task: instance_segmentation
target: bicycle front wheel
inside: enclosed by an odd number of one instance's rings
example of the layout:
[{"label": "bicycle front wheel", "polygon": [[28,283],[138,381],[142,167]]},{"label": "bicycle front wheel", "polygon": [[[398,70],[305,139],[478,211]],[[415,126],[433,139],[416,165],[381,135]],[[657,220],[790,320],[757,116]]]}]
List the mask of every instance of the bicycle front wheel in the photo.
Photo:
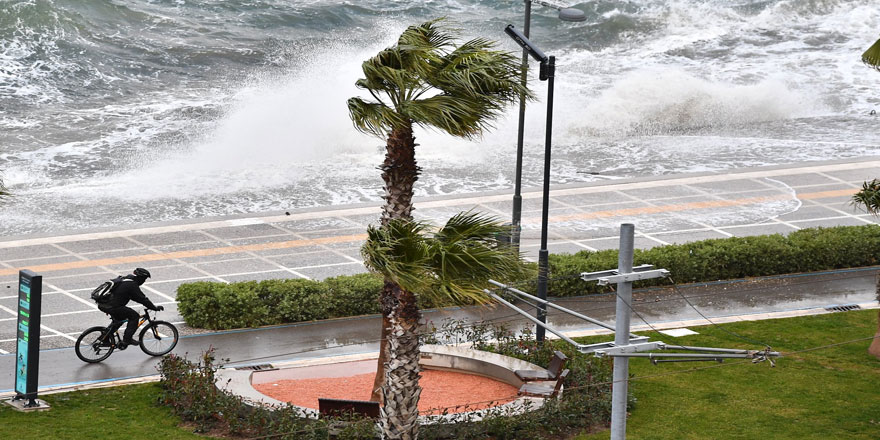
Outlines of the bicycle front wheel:
[{"label": "bicycle front wheel", "polygon": [[153,356],[161,356],[166,354],[173,350],[178,341],[178,331],[175,326],[170,323],[163,321],[152,321],[140,334],[140,348],[147,354]]},{"label": "bicycle front wheel", "polygon": [[114,350],[113,335],[109,333],[106,337],[107,341],[102,338],[108,328],[97,326],[85,330],[77,339],[75,345],[75,351],[78,358],[83,361],[89,363],[97,363],[106,359]]}]

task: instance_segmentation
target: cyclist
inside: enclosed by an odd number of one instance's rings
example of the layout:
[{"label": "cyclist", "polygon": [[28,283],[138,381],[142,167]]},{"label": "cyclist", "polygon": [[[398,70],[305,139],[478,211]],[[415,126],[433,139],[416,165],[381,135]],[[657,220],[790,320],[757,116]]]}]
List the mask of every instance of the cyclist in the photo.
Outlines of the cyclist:
[{"label": "cyclist", "polygon": [[133,339],[140,316],[136,311],[126,306],[131,299],[145,306],[150,310],[159,311],[164,310],[164,306],[155,306],[145,295],[139,287],[151,276],[149,271],[143,268],[135,268],[132,274],[118,277],[113,280],[115,284],[112,293],[112,297],[108,302],[98,305],[99,310],[108,314],[115,320],[119,321],[127,319],[128,321],[122,343],[116,348],[123,350],[129,345],[138,345]]}]

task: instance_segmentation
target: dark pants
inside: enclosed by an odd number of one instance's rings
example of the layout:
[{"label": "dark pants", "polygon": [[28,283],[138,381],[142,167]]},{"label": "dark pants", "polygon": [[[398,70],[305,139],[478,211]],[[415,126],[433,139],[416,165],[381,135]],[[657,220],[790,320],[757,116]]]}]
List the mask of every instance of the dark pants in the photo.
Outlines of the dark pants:
[{"label": "dark pants", "polygon": [[120,321],[128,319],[127,327],[124,332],[123,341],[128,342],[132,341],[132,339],[137,328],[140,315],[134,310],[128,307],[122,306],[123,307],[107,308],[103,308],[99,307],[100,310],[111,315],[113,320]]}]

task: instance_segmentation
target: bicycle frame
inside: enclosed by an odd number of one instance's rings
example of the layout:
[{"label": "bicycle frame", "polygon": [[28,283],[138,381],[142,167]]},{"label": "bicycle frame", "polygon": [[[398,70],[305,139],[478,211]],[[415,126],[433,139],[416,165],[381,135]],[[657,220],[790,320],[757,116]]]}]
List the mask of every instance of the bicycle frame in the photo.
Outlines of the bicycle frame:
[{"label": "bicycle frame", "polygon": [[[106,340],[106,337],[110,335],[115,335],[115,339],[118,341],[122,339],[118,332],[121,327],[128,322],[128,318],[120,321],[113,320],[111,319],[111,324],[107,327],[108,331],[102,338]],[[135,334],[137,334],[137,329],[140,329],[143,324],[146,323],[152,322],[153,320],[149,313],[149,309],[144,309],[144,313],[139,316],[138,324],[135,330]]]}]

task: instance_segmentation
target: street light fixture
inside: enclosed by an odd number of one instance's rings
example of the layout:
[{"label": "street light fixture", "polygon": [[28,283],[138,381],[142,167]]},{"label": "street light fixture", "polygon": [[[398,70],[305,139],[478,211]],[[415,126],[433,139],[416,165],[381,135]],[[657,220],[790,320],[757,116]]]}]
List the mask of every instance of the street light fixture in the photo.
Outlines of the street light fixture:
[{"label": "street light fixture", "polygon": [[[548,81],[547,111],[545,133],[545,148],[543,186],[543,196],[541,226],[541,237],[538,262],[539,270],[537,288],[537,296],[544,301],[547,297],[549,268],[547,243],[548,239],[549,196],[550,174],[553,99],[555,68],[555,57],[546,55],[529,41],[527,37],[510,24],[504,29],[506,33],[523,48],[526,54],[531,56],[541,63],[539,77],[540,81]],[[546,323],[546,303],[540,303],[537,312],[537,318],[541,323]],[[545,326],[538,325],[536,329],[536,339],[538,343],[543,343],[545,336]]]},{"label": "street light fixture", "polygon": [[[522,202],[521,189],[525,109],[525,95],[520,95],[518,130],[515,181],[513,201],[513,206],[511,240],[512,244],[518,248],[520,243]],[[531,10],[531,4],[535,3],[544,6],[559,10],[558,18],[563,21],[574,22],[581,22],[586,20],[586,16],[583,11],[577,9],[565,7],[540,0],[525,0],[525,17],[522,35],[527,39],[529,35]],[[527,81],[528,59],[528,51],[524,46],[521,68],[521,83],[525,88]]]}]

